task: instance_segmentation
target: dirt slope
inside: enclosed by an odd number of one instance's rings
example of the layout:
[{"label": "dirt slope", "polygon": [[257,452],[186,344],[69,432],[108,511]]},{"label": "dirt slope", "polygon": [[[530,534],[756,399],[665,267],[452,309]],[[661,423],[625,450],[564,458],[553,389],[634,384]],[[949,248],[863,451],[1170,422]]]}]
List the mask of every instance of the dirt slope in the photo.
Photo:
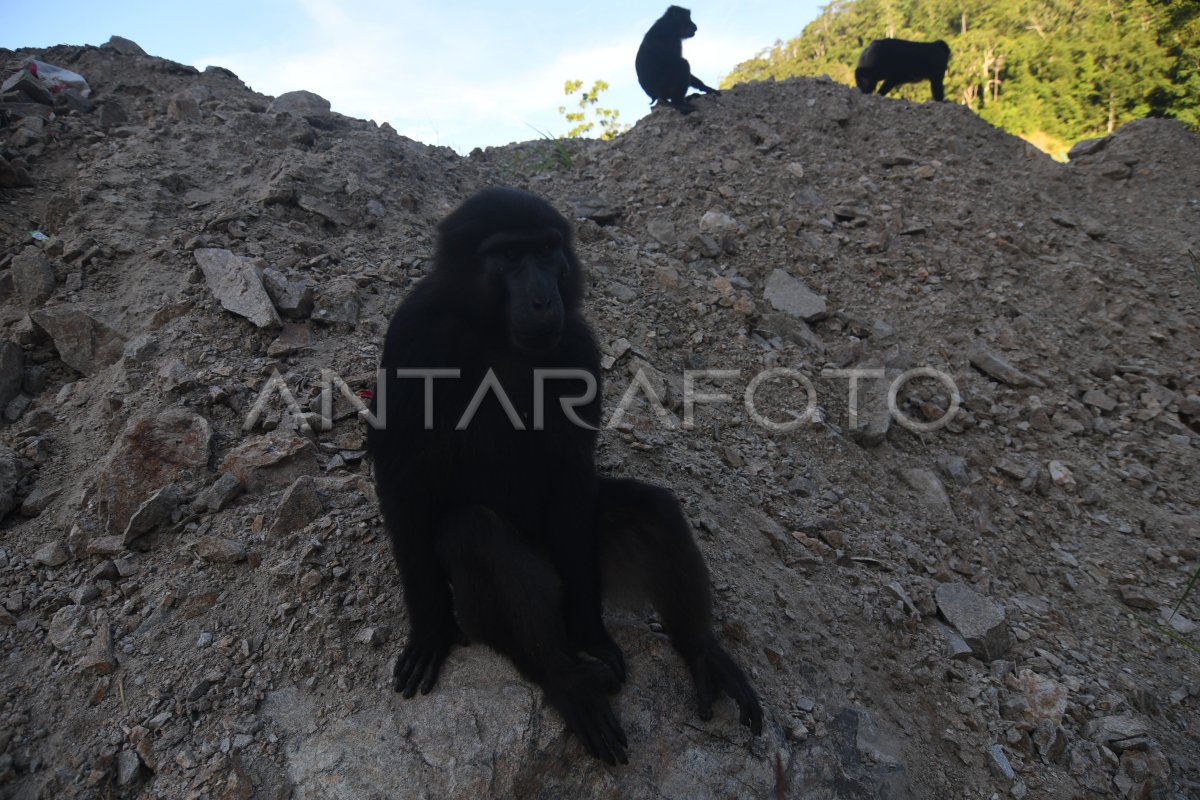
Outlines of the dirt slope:
[{"label": "dirt slope", "polygon": [[[318,102],[259,96],[223,69],[203,72],[117,47],[0,52],[5,77],[28,55],[84,74],[94,91],[92,111],[12,106],[0,138],[10,183],[0,197],[0,623],[0,797],[293,798],[483,797],[1200,797],[1200,660],[1150,623],[1197,643],[1198,594],[1166,621],[1200,562],[1200,493],[1196,487],[1200,400],[1200,251],[1200,138],[1170,121],[1141,120],[1059,165],[956,105],[887,100],[814,79],[747,85],[698,101],[698,113],[656,112],[614,142],[527,143],[460,156],[324,110]],[[428,266],[435,221],[474,190],[493,183],[529,187],[577,220],[579,254],[591,273],[587,308],[606,353],[606,406],[612,414],[639,373],[664,397],[661,417],[640,394],[601,439],[601,468],[671,484],[686,507],[713,575],[723,638],[751,673],[769,713],[768,731],[754,741],[725,706],[709,724],[696,719],[686,675],[657,623],[642,609],[612,609],[609,623],[632,668],[616,703],[631,741],[631,765],[614,771],[591,762],[528,683],[480,646],[455,651],[434,695],[403,702],[386,685],[408,626],[363,455],[363,427],[335,387],[331,430],[318,429],[324,369],[356,390],[369,385],[389,313]],[[210,269],[226,268],[273,288],[264,328],[222,307]],[[887,414],[888,385],[918,366],[939,373],[895,384],[903,418],[930,424],[959,406],[944,427],[918,433]],[[730,400],[697,404],[692,427],[683,428],[685,372],[725,370],[695,384]],[[814,410],[789,431],[771,429],[806,409],[800,375],[812,382]],[[856,425],[850,420],[848,376],[838,370],[862,370]],[[790,370],[755,384],[750,409],[743,393],[764,369]]]}]

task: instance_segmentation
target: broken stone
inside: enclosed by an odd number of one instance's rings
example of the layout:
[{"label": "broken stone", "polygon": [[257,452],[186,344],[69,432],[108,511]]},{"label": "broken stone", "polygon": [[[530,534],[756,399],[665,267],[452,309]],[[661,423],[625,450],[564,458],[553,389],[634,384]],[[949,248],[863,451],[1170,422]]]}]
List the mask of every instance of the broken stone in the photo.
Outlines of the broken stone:
[{"label": "broken stone", "polygon": [[1082,400],[1085,404],[1095,407],[1105,412],[1111,412],[1117,408],[1117,402],[1111,398],[1102,391],[1098,389],[1092,389],[1085,393]]},{"label": "broken stone", "polygon": [[297,319],[307,317],[313,311],[313,288],[307,283],[292,281],[275,269],[268,268],[263,271],[262,280],[268,295],[281,315],[288,318]]},{"label": "broken stone", "polygon": [[132,786],[139,778],[142,765],[139,757],[136,752],[124,748],[117,756],[117,785],[123,787]]},{"label": "broken stone", "polygon": [[284,322],[280,335],[268,346],[268,357],[277,358],[299,352],[312,346],[314,341],[313,333],[308,324]]},{"label": "broken stone", "polygon": [[324,513],[325,505],[318,491],[318,480],[311,476],[306,475],[298,478],[288,487],[280,501],[274,521],[269,531],[270,536],[277,537],[285,535],[301,528]]},{"label": "broken stone", "polygon": [[1130,745],[1148,735],[1149,731],[1149,725],[1147,721],[1140,717],[1130,714],[1120,714],[1107,716],[1094,721],[1089,725],[1088,734],[1097,744],[1105,745],[1119,753],[1125,750]]},{"label": "broken stone", "polygon": [[918,495],[927,506],[940,512],[946,516],[953,518],[953,513],[948,495],[941,481],[933,471],[925,469],[910,469],[901,471],[901,477]]},{"label": "broken stone", "polygon": [[172,96],[168,102],[167,115],[170,120],[178,122],[199,122],[202,117],[200,106],[195,96],[187,92],[181,92]]},{"label": "broken stone", "polygon": [[238,256],[227,250],[216,248],[198,248],[193,252],[213,294],[225,309],[245,317],[261,328],[282,323],[251,259]]},{"label": "broken stone", "polygon": [[602,226],[612,225],[619,219],[623,212],[620,208],[609,203],[600,198],[592,196],[581,196],[570,199],[574,206],[576,218],[581,219],[589,219]]},{"label": "broken stone", "polygon": [[802,281],[793,277],[783,270],[775,269],[768,278],[764,292],[764,299],[770,303],[773,308],[809,322],[819,320],[825,317],[827,312],[826,298],[815,293]]},{"label": "broken stone", "polygon": [[132,515],[123,533],[123,544],[127,547],[146,534],[171,521],[173,514],[184,499],[180,486],[172,483],[158,490],[139,506]]},{"label": "broken stone", "polygon": [[352,224],[353,220],[335,206],[311,195],[301,194],[296,198],[296,202],[299,207],[305,210],[318,215],[335,224],[347,227]]},{"label": "broken stone", "polygon": [[273,99],[268,105],[267,112],[272,113],[285,113],[300,117],[315,116],[325,116],[331,113],[331,103],[322,97],[310,91],[299,90],[284,93]]},{"label": "broken stone", "polygon": [[135,42],[124,37],[113,35],[108,41],[101,45],[101,49],[110,50],[114,51],[124,56],[144,56],[148,54]]},{"label": "broken stone", "polygon": [[203,560],[218,563],[236,563],[246,560],[248,553],[247,548],[242,543],[222,537],[214,536],[204,536],[197,540],[195,547],[196,555]]},{"label": "broken stone", "polygon": [[1056,725],[1060,723],[1067,708],[1068,690],[1063,684],[1029,669],[1023,669],[1016,675],[1015,682],[1026,702],[1024,714],[1025,719],[1036,724],[1047,720]]},{"label": "broken stone", "polygon": [[314,320],[328,324],[342,324],[352,326],[357,325],[361,308],[358,288],[355,282],[348,278],[336,278],[321,290],[315,304],[316,308],[312,315]]},{"label": "broken stone", "polygon": [[110,98],[100,107],[98,115],[98,124],[101,129],[107,131],[115,127],[128,123],[130,119],[128,113],[122,105],[115,100]]},{"label": "broken stone", "polygon": [[678,289],[681,285],[681,280],[678,272],[675,268],[668,266],[660,266],[656,268],[656,278],[659,286],[665,289]]},{"label": "broken stone", "polygon": [[1156,610],[1159,606],[1158,601],[1148,594],[1146,590],[1139,586],[1131,584],[1121,585],[1118,589],[1121,601],[1126,605],[1135,608],[1145,610]]},{"label": "broken stone", "polygon": [[102,463],[97,482],[98,511],[110,535],[123,534],[133,513],[154,492],[169,483],[179,483],[198,478],[206,473],[211,449],[211,428],[205,419],[185,409],[172,408],[155,415],[144,413],[132,418],[115,442]]},{"label": "broken stone", "polygon": [[20,513],[26,517],[35,517],[41,514],[61,493],[63,487],[51,487],[38,485],[33,489],[21,504]]},{"label": "broken stone", "polygon": [[1043,383],[1037,379],[1027,375],[984,347],[978,345],[968,356],[971,365],[995,380],[1016,388],[1031,386],[1045,387]]},{"label": "broken stone", "polygon": [[249,439],[230,452],[223,460],[220,467],[221,471],[232,473],[248,490],[257,492],[290,486],[299,476],[320,474],[317,449],[310,440],[285,432],[273,432],[267,435]]},{"label": "broken stone", "polygon": [[944,638],[946,643],[945,654],[947,659],[954,660],[964,660],[972,656],[972,649],[960,635],[954,630],[948,626],[939,624],[938,627]]},{"label": "broken stone", "polygon": [[1109,141],[1109,137],[1101,137],[1082,140],[1074,144],[1069,150],[1067,154],[1068,160],[1073,161],[1081,157],[1095,154],[1104,148]]},{"label": "broken stone", "polygon": [[46,566],[55,567],[63,564],[70,560],[71,556],[69,550],[64,546],[62,542],[54,541],[45,544],[38,548],[33,555],[34,560]]},{"label": "broken stone", "polygon": [[704,213],[699,222],[699,230],[703,233],[708,233],[719,237],[731,233],[736,233],[739,224],[731,217],[715,210],[711,210]]},{"label": "broken stone", "polygon": [[240,495],[243,490],[242,482],[234,475],[230,473],[223,473],[217,480],[197,497],[195,503],[213,513],[220,511]]},{"label": "broken stone", "polygon": [[673,245],[677,241],[674,225],[671,221],[662,219],[652,219],[647,222],[647,232],[656,241],[665,246]]},{"label": "broken stone", "polygon": [[1047,718],[1038,723],[1031,737],[1036,748],[1044,761],[1048,763],[1060,763],[1066,754],[1067,742],[1067,735],[1065,729],[1060,725]]},{"label": "broken stone", "polygon": [[87,609],[81,605],[74,604],[65,606],[57,611],[51,619],[48,628],[48,637],[52,645],[57,649],[64,652],[77,651],[83,649],[85,641],[80,633],[88,626],[89,618]]},{"label": "broken stone", "polygon": [[38,247],[29,246],[11,260],[11,271],[14,288],[23,306],[28,309],[40,308],[52,295],[56,284],[55,274],[52,263]]},{"label": "broken stone", "polygon": [[1070,469],[1060,461],[1050,461],[1047,466],[1050,477],[1053,482],[1060,487],[1069,492],[1073,492],[1077,487],[1077,483]]},{"label": "broken stone", "polygon": [[111,674],[117,667],[117,662],[112,649],[112,639],[111,628],[108,622],[104,621],[97,626],[97,630],[84,656],[74,666],[74,670],[77,675],[85,677]]},{"label": "broken stone", "polygon": [[1015,773],[1001,745],[995,744],[988,749],[988,762],[989,768],[995,777],[1002,780],[1010,782],[1015,780]]},{"label": "broken stone", "polygon": [[32,312],[31,319],[51,337],[62,361],[85,375],[93,375],[117,361],[121,357],[126,340],[123,336],[79,307],[72,305],[64,305]]},{"label": "broken stone", "polygon": [[942,583],[935,590],[935,598],[939,610],[947,621],[964,639],[978,658],[986,662],[1001,657],[1009,648],[1011,641],[1003,608],[965,585],[960,583]]}]

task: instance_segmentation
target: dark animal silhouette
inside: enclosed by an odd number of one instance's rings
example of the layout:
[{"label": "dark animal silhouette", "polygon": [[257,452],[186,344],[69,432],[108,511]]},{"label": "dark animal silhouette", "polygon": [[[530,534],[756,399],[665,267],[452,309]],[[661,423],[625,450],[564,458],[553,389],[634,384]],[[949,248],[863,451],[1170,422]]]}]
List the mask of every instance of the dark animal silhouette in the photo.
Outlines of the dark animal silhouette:
[{"label": "dark animal silhouette", "polygon": [[942,40],[928,43],[894,39],[879,39],[870,43],[860,55],[855,72],[856,84],[863,93],[871,94],[879,82],[883,82],[878,94],[885,95],[898,85],[929,80],[933,99],[937,101],[945,100],[943,83],[950,56],[950,47]]},{"label": "dark animal silhouette", "polygon": [[591,753],[611,764],[627,762],[627,739],[608,701],[626,677],[624,657],[601,620],[601,584],[637,585],[652,602],[694,679],[700,718],[711,719],[713,701],[723,692],[738,703],[741,721],[758,734],[762,725],[761,705],[743,673],[714,637],[708,573],[677,501],[669,490],[632,480],[596,476],[593,450],[600,420],[600,353],[580,309],[584,281],[566,220],[542,199],[522,190],[493,187],[474,196],[440,222],[434,270],[417,285],[395,313],[386,336],[375,400],[377,420],[367,434],[380,502],[400,572],[411,628],[409,638],[395,665],[393,687],[407,697],[431,691],[450,648],[465,634],[502,652],[529,680],[534,681]]},{"label": "dark animal silhouette", "polygon": [[718,90],[713,89],[691,74],[689,62],[682,56],[682,40],[694,36],[697,30],[688,9],[672,5],[651,27],[645,35],[637,53],[635,65],[639,83],[654,103],[663,103],[674,107],[686,115],[696,109],[687,99],[688,88],[695,88],[706,93],[719,94]]}]

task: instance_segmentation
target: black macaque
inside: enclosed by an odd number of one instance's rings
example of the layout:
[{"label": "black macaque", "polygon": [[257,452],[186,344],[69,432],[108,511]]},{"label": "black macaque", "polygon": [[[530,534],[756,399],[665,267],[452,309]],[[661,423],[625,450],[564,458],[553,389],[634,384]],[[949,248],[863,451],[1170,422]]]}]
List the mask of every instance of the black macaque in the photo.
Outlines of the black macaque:
[{"label": "black macaque", "polygon": [[633,480],[597,477],[593,451],[601,416],[599,353],[591,330],[580,311],[584,280],[566,219],[536,195],[512,188],[490,188],[469,199],[439,224],[434,270],[417,285],[396,311],[386,336],[375,398],[376,421],[367,434],[381,507],[400,572],[411,631],[394,669],[393,688],[407,697],[431,691],[450,648],[466,635],[499,651],[537,685],[591,754],[611,764],[627,762],[628,741],[608,699],[627,677],[623,654],[601,619],[601,587],[634,585],[651,600],[694,680],[700,718],[711,719],[713,701],[723,692],[738,704],[741,719],[757,736],[763,727],[761,706],[745,675],[714,637],[708,573],[684,515],[670,490]]},{"label": "black macaque", "polygon": [[690,73],[690,64],[682,56],[682,40],[694,36],[698,27],[691,21],[690,10],[672,5],[651,27],[644,37],[636,56],[635,65],[638,81],[653,102],[669,104],[685,115],[696,109],[687,99],[688,88],[695,88],[705,93],[720,94]]},{"label": "black macaque", "polygon": [[870,43],[860,55],[855,72],[856,85],[864,94],[871,94],[879,82],[883,82],[879,89],[879,95],[885,95],[898,85],[929,80],[933,99],[938,102],[944,100],[943,81],[950,57],[950,47],[942,40],[928,43],[894,39],[879,39]]}]

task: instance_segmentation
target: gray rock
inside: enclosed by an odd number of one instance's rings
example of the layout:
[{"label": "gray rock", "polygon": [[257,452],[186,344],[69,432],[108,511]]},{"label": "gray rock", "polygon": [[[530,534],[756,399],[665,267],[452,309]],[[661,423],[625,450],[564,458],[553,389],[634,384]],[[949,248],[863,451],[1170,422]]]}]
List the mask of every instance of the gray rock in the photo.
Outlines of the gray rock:
[{"label": "gray rock", "polygon": [[15,290],[23,306],[28,309],[39,308],[51,297],[56,284],[55,275],[52,263],[37,247],[29,246],[12,259],[11,272]]},{"label": "gray rock", "polygon": [[124,748],[117,756],[117,785],[123,787],[129,787],[139,779],[142,763],[136,752]]},{"label": "gray rock", "polygon": [[127,124],[130,120],[129,114],[123,106],[115,100],[110,98],[100,107],[98,118],[99,127],[103,130],[108,131],[115,127]]},{"label": "gray rock", "polygon": [[656,241],[665,246],[673,245],[677,240],[674,224],[670,220],[660,219],[652,219],[647,222],[647,232]]},{"label": "gray rock", "polygon": [[731,233],[736,233],[739,227],[737,221],[725,214],[714,210],[710,210],[704,213],[699,222],[699,228],[702,233],[708,233],[718,237]]},{"label": "gray rock", "polygon": [[68,605],[58,610],[51,619],[48,628],[48,637],[52,645],[57,649],[63,652],[81,651],[86,643],[81,634],[88,625],[89,617],[87,609],[81,605]]},{"label": "gray rock", "polygon": [[905,483],[916,492],[919,498],[929,507],[950,518],[954,518],[949,497],[941,481],[933,471],[926,469],[907,469],[900,473]]},{"label": "gray rock", "polygon": [[602,226],[613,225],[623,214],[623,210],[619,207],[609,203],[601,198],[593,196],[580,196],[570,199],[573,205],[576,218],[581,219],[589,219]]},{"label": "gray rock", "polygon": [[251,259],[238,256],[227,250],[215,248],[198,248],[193,252],[213,294],[225,309],[245,317],[260,328],[282,324],[279,316]]},{"label": "gray rock", "polygon": [[826,298],[815,293],[802,281],[793,277],[783,270],[775,269],[768,278],[763,297],[775,309],[810,322],[819,320],[825,317],[827,313]]},{"label": "gray rock", "polygon": [[1088,727],[1088,735],[1098,744],[1105,745],[1119,753],[1126,749],[1131,744],[1146,737],[1149,732],[1149,723],[1141,717],[1131,714],[1120,714],[1107,716],[1093,721]]},{"label": "gray rock", "polygon": [[331,111],[331,105],[329,101],[314,93],[303,90],[299,90],[282,94],[272,100],[268,105],[267,111],[271,113],[286,113],[296,116],[304,117],[312,115],[319,116],[328,115]]},{"label": "gray rock", "polygon": [[342,226],[351,226],[354,221],[350,216],[334,205],[313,195],[302,194],[296,197],[296,203],[300,208],[320,216],[332,223]]},{"label": "gray rock", "polygon": [[148,54],[136,43],[124,37],[113,35],[107,42],[101,45],[101,49],[112,50],[124,56],[144,56]]},{"label": "gray rock", "polygon": [[280,501],[274,520],[269,531],[270,535],[274,537],[283,536],[303,527],[325,512],[325,504],[318,490],[319,486],[318,479],[312,476],[306,475],[298,478],[288,487]]},{"label": "gray rock", "polygon": [[125,337],[78,306],[72,305],[63,305],[34,311],[31,315],[32,320],[51,337],[62,361],[85,375],[94,375],[117,361],[121,356],[126,342]]},{"label": "gray rock", "polygon": [[938,608],[948,623],[961,635],[977,657],[986,662],[1001,657],[1010,648],[1011,640],[1003,608],[965,585],[960,583],[943,583],[936,588],[935,597]]},{"label": "gray rock", "polygon": [[148,413],[139,414],[130,420],[102,462],[96,482],[96,494],[100,519],[104,522],[107,535],[123,534],[133,514],[151,494],[167,484],[197,479],[206,474],[211,451],[212,432],[208,422],[202,417],[182,408],[169,408],[158,414]]},{"label": "gray rock", "polygon": [[26,517],[35,517],[41,514],[62,492],[62,487],[49,487],[37,484],[21,504],[20,513]]},{"label": "gray rock", "polygon": [[1045,387],[1043,383],[1037,379],[1027,375],[981,345],[974,348],[968,355],[971,365],[990,377],[1015,388],[1021,388],[1029,386]]},{"label": "gray rock", "polygon": [[153,494],[134,511],[123,533],[123,545],[127,547],[146,534],[170,522],[175,511],[183,501],[183,493],[177,484],[172,483],[160,489]]},{"label": "gray rock", "polygon": [[336,278],[327,286],[322,288],[316,301],[312,319],[327,324],[357,325],[361,308],[357,284],[349,278]]},{"label": "gray rock", "polygon": [[942,634],[946,644],[946,649],[945,654],[947,659],[952,660],[964,660],[970,657],[973,651],[963,638],[953,629],[944,625],[939,625],[939,629]]},{"label": "gray rock", "polygon": [[217,563],[236,563],[246,560],[248,553],[247,548],[240,542],[222,537],[214,536],[205,536],[196,541],[195,548],[196,555],[206,561]]},{"label": "gray rock", "polygon": [[1031,736],[1035,747],[1043,760],[1048,763],[1061,763],[1067,751],[1068,738],[1065,729],[1051,719],[1042,719],[1036,726]]},{"label": "gray rock", "polygon": [[1158,608],[1160,603],[1142,587],[1132,584],[1125,584],[1118,587],[1120,598],[1125,605],[1142,610],[1154,610]]},{"label": "gray rock", "polygon": [[195,96],[185,91],[172,96],[168,102],[167,115],[169,119],[178,122],[199,122],[202,117],[200,106]]},{"label": "gray rock", "polygon": [[1191,394],[1186,396],[1181,400],[1179,405],[1180,413],[1193,419],[1200,418],[1200,395]]},{"label": "gray rock", "polygon": [[223,473],[214,483],[202,492],[196,499],[196,505],[206,508],[210,512],[218,512],[224,508],[243,492],[242,482],[234,475],[230,473]]},{"label": "gray rock", "polygon": [[0,407],[4,407],[21,393],[24,381],[24,352],[20,346],[8,340],[0,340]]},{"label": "gray rock", "polygon": [[33,555],[34,560],[43,565],[53,567],[59,566],[70,560],[71,556],[69,551],[62,542],[57,541],[53,541],[45,544],[38,548]]},{"label": "gray rock", "polygon": [[202,536],[196,543],[196,554],[201,558],[216,564],[235,564],[246,560],[247,555],[246,546],[231,539],[226,539],[222,536]]},{"label": "gray rock", "polygon": [[267,353],[270,358],[277,358],[295,353],[311,348],[315,340],[312,330],[308,324],[284,322],[280,334],[268,347]]},{"label": "gray rock", "polygon": [[1015,780],[1015,773],[1001,745],[997,744],[993,744],[988,750],[988,767],[996,778],[1009,782]]},{"label": "gray rock", "polygon": [[140,334],[127,342],[122,357],[137,364],[148,365],[158,354],[160,349],[156,340],[150,334]]},{"label": "gray rock", "polygon": [[307,283],[290,280],[280,272],[272,268],[266,268],[262,274],[262,281],[268,295],[281,315],[288,318],[297,319],[309,316],[313,310],[314,300],[313,287]]},{"label": "gray rock", "polygon": [[1117,402],[1110,397],[1101,390],[1097,389],[1092,389],[1085,393],[1082,400],[1085,404],[1092,406],[1106,412],[1111,412],[1117,408]]},{"label": "gray rock", "polygon": [[1101,137],[1082,140],[1074,144],[1069,150],[1067,154],[1068,159],[1072,161],[1084,156],[1095,154],[1102,150],[1108,143],[1110,137]]},{"label": "gray rock", "polygon": [[268,435],[249,438],[227,454],[220,466],[221,471],[234,474],[245,487],[253,492],[290,486],[301,475],[314,475],[319,473],[318,454],[315,445],[308,439],[277,430]]}]

